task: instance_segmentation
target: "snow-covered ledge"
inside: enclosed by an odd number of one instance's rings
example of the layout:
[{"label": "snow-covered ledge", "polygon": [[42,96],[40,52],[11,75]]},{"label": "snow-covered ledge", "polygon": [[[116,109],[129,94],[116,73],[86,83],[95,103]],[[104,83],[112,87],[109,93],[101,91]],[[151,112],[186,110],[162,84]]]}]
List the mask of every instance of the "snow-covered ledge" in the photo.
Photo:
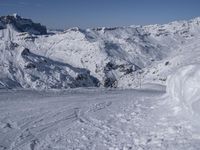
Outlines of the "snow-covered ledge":
[{"label": "snow-covered ledge", "polygon": [[176,112],[184,109],[185,110],[193,114],[197,114],[200,115],[200,64],[194,64],[192,65],[186,66],[179,69],[173,74],[168,77],[167,82],[167,92],[170,97],[170,103],[173,104]]}]

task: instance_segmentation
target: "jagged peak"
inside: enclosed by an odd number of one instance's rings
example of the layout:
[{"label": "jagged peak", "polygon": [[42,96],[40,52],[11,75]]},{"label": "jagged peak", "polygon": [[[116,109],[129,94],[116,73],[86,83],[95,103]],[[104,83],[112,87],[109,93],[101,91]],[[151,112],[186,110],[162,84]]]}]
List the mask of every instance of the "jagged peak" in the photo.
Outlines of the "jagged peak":
[{"label": "jagged peak", "polygon": [[1,16],[0,19],[0,29],[6,29],[7,25],[10,24],[14,26],[17,31],[22,32],[27,32],[31,34],[36,34],[38,35],[43,34],[47,34],[47,30],[45,26],[44,26],[39,23],[35,23],[30,19],[23,18],[17,14],[16,13],[14,14],[5,16]]},{"label": "jagged peak", "polygon": [[19,17],[21,17],[16,13],[14,13],[13,16],[14,17],[17,19]]},{"label": "jagged peak", "polygon": [[191,20],[192,21],[196,21],[200,22],[200,17],[197,17]]},{"label": "jagged peak", "polygon": [[83,29],[81,29],[78,27],[74,27],[70,28],[64,31],[65,32],[71,31],[78,32],[82,30]]}]

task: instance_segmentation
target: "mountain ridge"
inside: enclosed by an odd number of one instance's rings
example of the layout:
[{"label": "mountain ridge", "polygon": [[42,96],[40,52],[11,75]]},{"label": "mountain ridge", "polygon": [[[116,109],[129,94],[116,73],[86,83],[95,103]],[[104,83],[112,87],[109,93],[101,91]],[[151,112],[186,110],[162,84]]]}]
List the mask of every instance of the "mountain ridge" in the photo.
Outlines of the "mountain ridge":
[{"label": "mountain ridge", "polygon": [[47,30],[45,26],[44,26],[39,23],[34,23],[31,19],[27,19],[23,18],[20,16],[16,14],[12,14],[14,15],[1,16],[0,19],[0,29],[4,29],[8,26],[6,25],[13,25],[13,26],[17,31],[22,32],[27,32],[33,34],[47,34]]},{"label": "mountain ridge", "polygon": [[[56,31],[52,34],[34,34],[34,32],[20,32],[11,26],[10,25],[5,28],[0,30],[0,50],[5,50],[6,45],[5,43],[9,41],[27,49],[34,54],[53,61],[71,65],[76,68],[82,68],[88,70],[86,85],[89,86],[95,86],[99,85],[103,87],[132,88],[138,87],[142,84],[150,82],[164,84],[168,75],[175,69],[186,64],[194,58],[199,63],[199,50],[200,46],[199,42],[200,28],[200,17],[186,21],[175,21],[171,23],[162,25],[135,26],[106,28],[88,29],[73,28],[62,31]],[[41,82],[45,83],[36,68],[32,68],[32,72],[35,72],[36,80],[30,80],[29,85],[30,88],[39,88],[31,85]],[[54,78],[56,82],[64,83],[66,79],[56,79],[53,73],[51,73],[49,78]],[[43,84],[42,88],[52,88],[47,85]],[[17,78],[13,82],[21,84]],[[7,56],[3,59],[2,57],[2,63],[7,60]],[[59,65],[61,73],[63,70],[62,66]],[[188,56],[188,46],[191,53]],[[64,86],[60,86],[57,88],[67,88]],[[29,72],[30,79],[33,75]],[[10,76],[13,73],[8,71]],[[6,79],[0,79],[1,82]],[[43,75],[48,76],[45,72]],[[94,81],[92,78],[98,79]],[[73,87],[80,87],[77,85]]]}]

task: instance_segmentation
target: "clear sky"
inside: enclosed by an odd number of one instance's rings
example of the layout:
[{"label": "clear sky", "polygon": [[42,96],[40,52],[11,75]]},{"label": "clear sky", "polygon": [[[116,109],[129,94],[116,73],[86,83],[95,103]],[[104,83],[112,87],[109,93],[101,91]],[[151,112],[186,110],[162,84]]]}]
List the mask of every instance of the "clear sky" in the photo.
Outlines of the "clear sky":
[{"label": "clear sky", "polygon": [[0,15],[4,15],[16,13],[26,18],[30,18],[45,25],[49,28],[54,28],[60,29],[72,27],[76,26],[83,28],[95,27],[106,26],[126,26],[135,24],[139,25],[159,23],[165,23],[176,20],[189,19],[200,16],[200,0],[0,0]]}]

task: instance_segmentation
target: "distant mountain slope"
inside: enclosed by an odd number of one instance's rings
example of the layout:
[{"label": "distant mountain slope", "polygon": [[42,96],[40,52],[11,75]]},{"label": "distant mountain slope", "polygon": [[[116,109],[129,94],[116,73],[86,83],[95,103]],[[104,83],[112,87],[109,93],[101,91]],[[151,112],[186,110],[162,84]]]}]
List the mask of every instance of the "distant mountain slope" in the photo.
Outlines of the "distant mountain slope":
[{"label": "distant mountain slope", "polygon": [[[35,27],[35,25],[31,20],[22,18],[18,16],[9,17],[15,20],[13,22],[28,20],[30,23],[26,29],[24,26],[17,26],[4,21],[3,26],[0,31],[0,52],[4,55],[6,50],[6,43],[12,43],[29,50],[32,58],[29,60],[47,59],[52,63],[45,65],[50,72],[44,73],[44,76],[48,76],[48,78],[43,79],[39,72],[33,72],[36,79],[30,82],[24,79],[20,81],[16,78],[15,82],[21,86],[24,81],[23,85],[30,85],[24,87],[37,88],[42,88],[46,87],[53,88],[55,87],[60,88],[86,86],[97,86],[99,81],[101,86],[108,87],[115,87],[130,88],[140,86],[140,82],[144,83],[151,82],[165,83],[166,77],[175,69],[183,65],[192,61],[197,62],[199,61],[200,46],[199,42],[200,28],[200,18],[196,18],[188,21],[178,21],[163,25],[134,26],[126,27],[105,28],[87,29],[85,30],[77,28],[68,29],[62,32],[57,32],[57,31],[49,33],[43,32],[44,27],[39,24],[39,28]],[[81,83],[77,82],[76,78],[73,78],[74,86],[64,86],[63,82],[67,82],[66,79],[60,78],[56,79],[56,82],[52,82],[50,87],[48,82],[50,82],[51,78],[55,76],[54,71],[50,68],[51,64],[61,67],[60,72],[63,72],[63,66],[72,66],[68,68],[84,68],[87,73],[86,83]],[[9,58],[5,57],[1,63],[3,64]],[[0,82],[5,82],[5,78],[0,77]],[[8,49],[11,51],[16,51],[12,46]],[[14,80],[7,76],[6,81]],[[39,66],[41,65],[38,62],[32,61]],[[62,76],[68,76],[65,74],[59,73]],[[26,72],[24,68],[20,71]],[[14,87],[13,84],[7,87]],[[2,23],[1,19],[0,19],[0,27]],[[41,81],[43,85],[37,83]],[[79,69],[81,73],[83,69]],[[5,16],[1,18],[6,18]]]},{"label": "distant mountain slope", "polygon": [[31,53],[28,48],[24,48],[15,43],[7,42],[5,46],[6,48],[1,55],[0,58],[0,87],[13,88],[23,87],[24,88],[34,88],[38,89],[55,88],[65,88],[86,87],[90,87],[94,86],[94,87],[98,86],[99,81],[95,78],[91,76],[89,71],[85,69],[76,68],[68,64],[54,61],[42,56],[35,54]]}]

